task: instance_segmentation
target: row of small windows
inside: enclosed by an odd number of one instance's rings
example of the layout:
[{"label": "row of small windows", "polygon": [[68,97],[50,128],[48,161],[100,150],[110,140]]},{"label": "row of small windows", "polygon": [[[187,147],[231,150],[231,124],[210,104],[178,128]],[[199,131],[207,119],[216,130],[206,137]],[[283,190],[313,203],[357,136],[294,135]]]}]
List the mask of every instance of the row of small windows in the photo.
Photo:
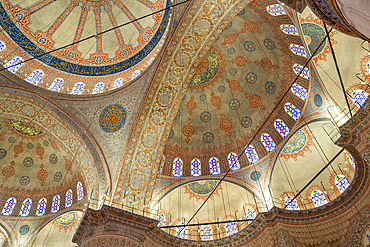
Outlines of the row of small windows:
[{"label": "row of small windows", "polygon": [[[16,198],[12,197],[6,201],[6,202],[4,207],[2,211],[2,215],[7,215],[7,216],[11,215],[15,207],[17,200]],[[28,198],[23,201],[19,214],[19,216],[25,217],[29,215],[31,209],[32,203],[32,199]],[[47,202],[47,198],[43,198],[38,201],[38,203],[36,211],[36,216],[43,216],[45,213]],[[52,201],[51,212],[51,213],[55,213],[59,211],[61,199],[59,195],[55,195]],[[65,207],[67,208],[71,206],[72,206],[73,200],[73,193],[71,189],[69,189],[66,194]],[[78,201],[82,200],[84,196],[83,189],[81,182],[78,182],[77,187],[77,197]]]}]

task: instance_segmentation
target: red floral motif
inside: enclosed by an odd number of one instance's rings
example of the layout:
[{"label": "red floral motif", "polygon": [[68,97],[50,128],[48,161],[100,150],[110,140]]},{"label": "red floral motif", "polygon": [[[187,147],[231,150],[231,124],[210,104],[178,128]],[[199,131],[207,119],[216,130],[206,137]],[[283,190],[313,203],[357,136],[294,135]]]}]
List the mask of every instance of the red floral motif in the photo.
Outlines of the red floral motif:
[{"label": "red floral motif", "polygon": [[236,65],[241,67],[245,65],[246,64],[252,63],[251,62],[251,61],[241,56],[236,57],[238,58],[233,59],[229,62],[233,63],[237,64]]},{"label": "red floral motif", "polygon": [[14,156],[15,158],[19,156],[18,155],[22,153],[23,151],[23,142],[21,141],[16,145],[14,147]]},{"label": "red floral motif", "polygon": [[9,166],[4,167],[2,171],[2,173],[4,177],[2,180],[4,184],[7,180],[7,178],[12,177],[15,173],[15,168],[13,167],[15,164],[15,162],[13,161],[11,161]]},{"label": "red floral motif", "polygon": [[231,137],[231,133],[230,131],[232,127],[232,122],[230,120],[226,119],[224,115],[222,113],[220,116],[221,121],[222,120],[220,124],[220,129],[225,132],[226,132],[229,137]]},{"label": "red floral motif", "polygon": [[242,87],[241,87],[239,82],[236,80],[232,80],[226,79],[226,81],[229,85],[230,89],[234,90],[243,91]]},{"label": "red floral motif", "polygon": [[64,154],[63,157],[65,160],[65,169],[70,172],[71,176],[72,174],[72,164],[71,160],[67,159],[67,158]]},{"label": "red floral motif", "polygon": [[241,29],[241,33],[246,33],[246,31],[254,33],[258,32],[258,27],[262,25],[262,22],[258,22],[256,23],[249,21],[247,21],[246,23],[245,21],[244,28]]},{"label": "red floral motif", "polygon": [[56,150],[60,152],[59,148],[56,142],[52,140],[49,138],[49,143],[50,141],[51,147],[55,150]]},{"label": "red floral motif", "polygon": [[44,166],[42,163],[40,166],[41,169],[38,171],[37,176],[38,180],[40,180],[40,185],[43,186],[46,179],[48,175],[48,173],[44,168],[43,170]]},{"label": "red floral motif", "polygon": [[0,141],[3,141],[5,137],[6,131],[2,131],[4,132],[0,133]]},{"label": "red floral motif", "polygon": [[39,157],[41,161],[43,158],[43,154],[44,156],[45,151],[43,147],[42,148],[40,143],[38,143],[37,145],[36,152],[36,153]]},{"label": "red floral motif", "polygon": [[196,105],[197,105],[194,99],[196,98],[192,95],[191,98],[187,103],[187,108],[189,112],[190,115],[194,112],[192,111],[196,109]]},{"label": "red floral motif", "polygon": [[227,35],[224,39],[224,43],[223,41],[221,45],[223,46],[227,44],[231,44],[235,42],[237,37],[238,37],[239,34],[238,33]]},{"label": "red floral motif", "polygon": [[256,60],[254,63],[257,65],[259,65],[266,71],[270,71],[272,69],[277,69],[280,67],[277,65],[272,63],[270,59],[266,58],[262,58],[264,59],[261,59],[261,61]]},{"label": "red floral motif", "polygon": [[252,96],[248,93],[246,93],[246,97],[251,99],[249,101],[249,102],[251,106],[251,107],[256,108],[260,108],[260,110],[265,110],[265,107],[261,104],[262,102],[261,97],[258,95],[252,95]]},{"label": "red floral motif", "polygon": [[189,120],[188,118],[187,125],[184,126],[182,130],[183,134],[186,138],[185,139],[186,143],[189,143],[190,141],[190,137],[192,137],[195,133],[194,127],[192,126],[191,125],[192,122],[190,118]]},{"label": "red floral motif", "polygon": [[214,106],[219,110],[221,109],[221,105],[220,107],[221,101],[220,97],[217,96],[217,94],[216,96],[214,92],[211,92],[211,104]]}]

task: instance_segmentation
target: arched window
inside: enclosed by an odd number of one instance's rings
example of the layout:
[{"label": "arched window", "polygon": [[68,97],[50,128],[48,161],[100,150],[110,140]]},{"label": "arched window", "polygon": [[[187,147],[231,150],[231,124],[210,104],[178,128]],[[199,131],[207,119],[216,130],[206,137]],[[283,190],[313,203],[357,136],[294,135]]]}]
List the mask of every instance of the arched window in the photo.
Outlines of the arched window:
[{"label": "arched window", "polygon": [[301,112],[298,108],[297,108],[291,103],[289,102],[285,104],[284,108],[287,114],[291,116],[293,119],[297,121],[299,119]]},{"label": "arched window", "polygon": [[245,207],[245,212],[247,220],[248,219],[254,219],[256,217],[256,213],[254,209],[250,207],[246,208]]},{"label": "arched window", "polygon": [[78,182],[77,187],[77,197],[78,201],[82,200],[84,196],[83,187],[81,182]]},{"label": "arched window", "polygon": [[24,62],[23,58],[19,57],[20,56],[15,56],[5,64],[4,63],[4,67],[8,69],[8,71],[9,71],[14,74],[23,66]]},{"label": "arched window", "polygon": [[227,236],[230,236],[237,233],[237,229],[236,224],[235,222],[227,222],[225,225],[226,232]]},{"label": "arched window", "polygon": [[[180,238],[186,239],[187,237],[187,233],[188,229],[187,225],[186,227],[182,226],[184,227],[176,227],[176,236]],[[184,224],[186,223],[182,222],[177,225],[186,225]]]},{"label": "arched window", "polygon": [[296,25],[285,24],[281,24],[283,25],[280,25],[281,30],[286,34],[291,35],[299,35],[299,34],[295,26]]},{"label": "arched window", "polygon": [[64,79],[62,78],[55,78],[48,89],[48,90],[56,92],[60,92],[60,90],[62,87],[64,83]]},{"label": "arched window", "polygon": [[183,167],[183,163],[181,159],[180,158],[176,158],[175,160],[174,158],[173,167],[173,176],[181,177],[182,175]]},{"label": "arched window", "polygon": [[194,176],[201,176],[201,161],[198,159],[196,158],[191,161],[191,175]]},{"label": "arched window", "polygon": [[211,159],[210,157],[209,163],[210,167],[210,171],[211,175],[215,175],[220,174],[220,168],[219,161],[216,157],[212,157]]},{"label": "arched window", "polygon": [[304,101],[306,100],[308,94],[308,90],[299,85],[298,84],[294,83],[291,88],[292,91],[294,95],[295,95],[300,98]]},{"label": "arched window", "polygon": [[317,207],[321,206],[327,203],[327,201],[325,195],[319,190],[314,190],[311,194],[311,198],[316,208]]},{"label": "arched window", "polygon": [[133,80],[141,74],[141,71],[139,70],[135,70],[137,71],[134,71],[131,77],[131,80]]},{"label": "arched window", "polygon": [[71,205],[72,207],[73,200],[73,196],[72,191],[73,190],[69,189],[66,194],[66,208],[70,207]]},{"label": "arched window", "polygon": [[309,72],[309,70],[306,66],[304,69],[304,66],[298,64],[294,64],[293,67],[294,72],[298,75],[303,68],[302,74],[301,72],[300,76],[306,79],[310,79]]},{"label": "arched window", "polygon": [[159,222],[157,226],[159,227],[164,226],[166,222],[166,218],[164,214],[162,213],[161,212],[158,216],[158,220]]},{"label": "arched window", "polygon": [[250,163],[251,164],[252,164],[258,161],[259,159],[259,157],[253,145],[249,145],[246,149],[245,152]]},{"label": "arched window", "polygon": [[47,201],[45,198],[43,198],[39,200],[37,209],[36,214],[36,216],[43,216],[45,213]]},{"label": "arched window", "polygon": [[283,7],[279,4],[272,4],[274,5],[270,5],[266,7],[266,11],[267,10],[269,14],[274,15],[272,16],[286,15],[286,13]]},{"label": "arched window", "polygon": [[228,162],[232,172],[233,171],[240,169],[240,164],[238,158],[238,157],[235,153],[231,152],[228,156]]},{"label": "arched window", "polygon": [[119,78],[115,80],[113,85],[112,89],[115,89],[122,86],[123,84],[123,79],[121,78]]},{"label": "arched window", "polygon": [[38,69],[36,70],[34,70],[26,79],[26,81],[34,85],[37,85],[41,80],[44,76],[45,74],[42,70]]},{"label": "arched window", "polygon": [[163,155],[161,160],[160,165],[158,169],[158,174],[162,175],[160,174],[162,174],[166,159],[166,157],[167,156]]},{"label": "arched window", "polygon": [[17,200],[13,197],[9,198],[6,202],[4,207],[2,211],[2,215],[7,215],[7,216],[11,215],[16,204]]},{"label": "arched window", "polygon": [[205,241],[206,240],[212,240],[213,238],[212,232],[212,228],[211,225],[202,225],[201,228],[201,240]]},{"label": "arched window", "polygon": [[84,87],[84,83],[80,82],[76,83],[72,89],[71,94],[77,95],[81,95],[83,93]]},{"label": "arched window", "polygon": [[261,135],[261,141],[268,152],[269,152],[273,151],[276,147],[276,145],[274,141],[272,139],[269,134],[265,133]]},{"label": "arched window", "polygon": [[353,157],[348,151],[349,160],[352,166],[355,168],[355,162]]},{"label": "arched window", "polygon": [[6,45],[4,41],[0,40],[0,52],[4,51],[6,49]]},{"label": "arched window", "polygon": [[23,201],[19,216],[24,216],[24,217],[29,215],[32,204],[32,200],[29,198],[28,198]]},{"label": "arched window", "polygon": [[100,82],[96,84],[93,90],[92,94],[95,94],[102,93],[104,89],[105,84],[102,82]]},{"label": "arched window", "polygon": [[296,44],[290,44],[290,50],[295,54],[300,56],[305,57],[307,58],[307,54],[304,47]]},{"label": "arched window", "polygon": [[280,119],[276,119],[278,120],[275,120],[274,125],[275,129],[279,132],[282,137],[284,138],[289,134],[290,130],[288,126]]},{"label": "arched window", "polygon": [[291,196],[286,196],[285,199],[285,205],[287,205],[286,208],[288,210],[299,210],[299,206],[296,199],[295,198],[292,202],[293,197]]},{"label": "arched window", "polygon": [[369,94],[364,91],[365,90],[358,89],[356,91],[355,89],[353,93],[352,94],[352,99],[353,101],[356,105],[361,107],[365,102],[369,95]]},{"label": "arched window", "polygon": [[55,196],[54,196],[52,204],[51,213],[54,213],[59,211],[60,203],[60,197],[61,196],[57,195]]},{"label": "arched window", "polygon": [[335,184],[339,191],[342,193],[348,188],[350,184],[344,175],[337,175],[335,178]]}]

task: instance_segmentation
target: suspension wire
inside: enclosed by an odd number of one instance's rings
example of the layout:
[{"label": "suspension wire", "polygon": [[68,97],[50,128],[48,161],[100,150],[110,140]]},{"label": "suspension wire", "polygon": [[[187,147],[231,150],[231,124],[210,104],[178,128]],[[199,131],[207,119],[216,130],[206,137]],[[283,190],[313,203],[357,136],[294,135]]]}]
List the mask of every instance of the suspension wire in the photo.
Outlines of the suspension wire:
[{"label": "suspension wire", "polygon": [[106,30],[101,32],[94,35],[92,35],[78,41],[65,45],[53,50],[45,52],[41,55],[34,56],[19,63],[10,66],[6,68],[2,68],[1,67],[0,72],[7,69],[33,60],[39,58],[43,56],[63,49],[77,44],[79,43],[90,39],[114,30],[133,23],[143,19],[162,12],[177,6],[181,5],[190,1],[191,0],[187,0],[180,2],[159,10],[155,12],[142,16],[133,20],[117,26]]},{"label": "suspension wire", "polygon": [[[217,222],[203,223],[189,224],[186,226],[199,226],[206,225],[221,224],[225,223],[242,222],[246,222],[255,220],[253,219],[245,219],[239,220],[235,219],[237,220],[218,221]],[[171,225],[167,226],[164,226],[158,227],[163,229],[167,228],[182,227],[185,227],[182,225]]]}]

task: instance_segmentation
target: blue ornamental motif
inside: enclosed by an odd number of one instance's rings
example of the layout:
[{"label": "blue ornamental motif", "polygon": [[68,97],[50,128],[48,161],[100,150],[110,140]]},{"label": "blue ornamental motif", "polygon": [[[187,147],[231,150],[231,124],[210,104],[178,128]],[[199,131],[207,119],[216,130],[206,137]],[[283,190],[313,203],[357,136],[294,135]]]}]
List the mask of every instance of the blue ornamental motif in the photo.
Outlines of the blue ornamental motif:
[{"label": "blue ornamental motif", "polygon": [[206,55],[205,58],[207,59],[208,63],[208,67],[206,71],[198,75],[194,75],[190,83],[190,85],[200,85],[205,83],[213,79],[216,75],[219,69],[220,62],[218,57],[216,53],[214,51],[210,50],[209,50]]},{"label": "blue ornamental motif", "polygon": [[[309,45],[308,43],[308,47],[312,55],[314,52],[319,46],[322,41],[326,35],[326,34],[323,28],[320,26],[316,24],[312,23],[302,23],[301,26],[303,33],[303,35],[305,35],[311,38],[311,41]],[[327,40],[325,40],[323,45],[321,45],[321,46],[316,53],[315,57],[316,56],[323,50],[326,44]]]},{"label": "blue ornamental motif", "polygon": [[174,133],[173,129],[171,129],[168,139],[169,139],[173,138],[174,134]]},{"label": "blue ornamental motif", "polygon": [[225,92],[226,88],[223,86],[219,86],[218,89],[219,92],[221,93]]},{"label": "blue ornamental motif", "polygon": [[240,102],[236,99],[232,99],[231,101],[230,99],[229,106],[231,110],[237,110],[240,106]]},{"label": "blue ornamental motif", "polygon": [[179,119],[181,115],[181,111],[179,109],[175,118],[175,120],[178,120]]},{"label": "blue ornamental motif", "polygon": [[314,97],[313,96],[315,106],[319,108],[322,107],[323,103],[323,99],[322,98],[319,94],[315,94]]},{"label": "blue ornamental motif", "polygon": [[51,154],[49,157],[49,162],[52,164],[56,164],[58,162],[58,158],[55,154]]},{"label": "blue ornamental motif", "polygon": [[189,183],[187,186],[188,186],[190,190],[196,194],[201,195],[206,195],[213,191],[217,184],[217,181],[206,181],[206,182],[201,184],[198,182]]},{"label": "blue ornamental motif", "polygon": [[100,126],[105,132],[112,133],[117,131],[123,127],[125,123],[126,117],[126,112],[122,106],[117,104],[107,106],[101,113],[99,117],[99,124]]},{"label": "blue ornamental motif", "polygon": [[271,50],[275,49],[275,42],[269,38],[266,38],[263,42],[265,47],[269,50]]},{"label": "blue ornamental motif", "polygon": [[226,27],[225,29],[230,29],[232,27],[233,23],[231,21]]},{"label": "blue ornamental motif", "polygon": [[235,53],[235,49],[231,47],[232,48],[228,48],[227,50],[228,54],[232,54],[231,55]]},{"label": "blue ornamental motif", "polygon": [[61,172],[57,172],[54,176],[54,181],[56,182],[60,182],[62,178],[62,173]]},{"label": "blue ornamental motif", "polygon": [[61,216],[60,216],[54,220],[57,223],[63,225],[69,225],[73,223],[76,217],[74,212],[70,212],[70,213],[65,214]]},{"label": "blue ornamental motif", "polygon": [[207,97],[205,94],[201,94],[203,95],[200,95],[199,99],[202,101],[204,101],[208,98]]},{"label": "blue ornamental motif", "polygon": [[25,186],[27,186],[30,182],[30,178],[27,176],[22,176],[19,180],[20,185]]},{"label": "blue ornamental motif", "polygon": [[252,52],[255,51],[256,48],[255,44],[251,41],[246,41],[244,44],[245,51],[246,49],[248,52]]},{"label": "blue ornamental motif", "polygon": [[1,148],[0,149],[0,159],[4,158],[5,156],[6,158],[7,152],[5,149]]},{"label": "blue ornamental motif", "polygon": [[249,72],[246,77],[247,82],[251,84],[255,84],[257,81],[257,75],[253,72]]},{"label": "blue ornamental motif", "polygon": [[214,135],[210,132],[208,132],[203,135],[203,140],[205,143],[209,143],[213,142],[214,138]]},{"label": "blue ornamental motif", "polygon": [[303,130],[299,130],[293,135],[287,144],[286,143],[282,151],[283,154],[292,154],[299,151],[305,146],[307,139],[307,137]]},{"label": "blue ornamental motif", "polygon": [[30,227],[28,224],[26,224],[22,225],[19,229],[19,234],[22,236],[27,235],[31,228]]},{"label": "blue ornamental motif", "polygon": [[265,84],[265,89],[267,93],[271,94],[275,92],[276,88],[275,84],[273,82],[269,81]]},{"label": "blue ornamental motif", "polygon": [[257,182],[261,177],[261,173],[259,171],[255,170],[256,171],[252,171],[250,174],[250,178],[253,182]]},{"label": "blue ornamental motif", "polygon": [[241,121],[241,125],[245,128],[247,128],[251,126],[252,124],[252,119],[250,117],[246,116],[244,117],[243,117]]},{"label": "blue ornamental motif", "polygon": [[23,161],[23,165],[26,167],[31,167],[32,166],[34,162],[32,158],[30,157],[26,157]]},{"label": "blue ornamental motif", "polygon": [[209,122],[211,119],[212,118],[211,113],[210,113],[206,111],[204,111],[200,116],[201,121],[205,123]]}]

